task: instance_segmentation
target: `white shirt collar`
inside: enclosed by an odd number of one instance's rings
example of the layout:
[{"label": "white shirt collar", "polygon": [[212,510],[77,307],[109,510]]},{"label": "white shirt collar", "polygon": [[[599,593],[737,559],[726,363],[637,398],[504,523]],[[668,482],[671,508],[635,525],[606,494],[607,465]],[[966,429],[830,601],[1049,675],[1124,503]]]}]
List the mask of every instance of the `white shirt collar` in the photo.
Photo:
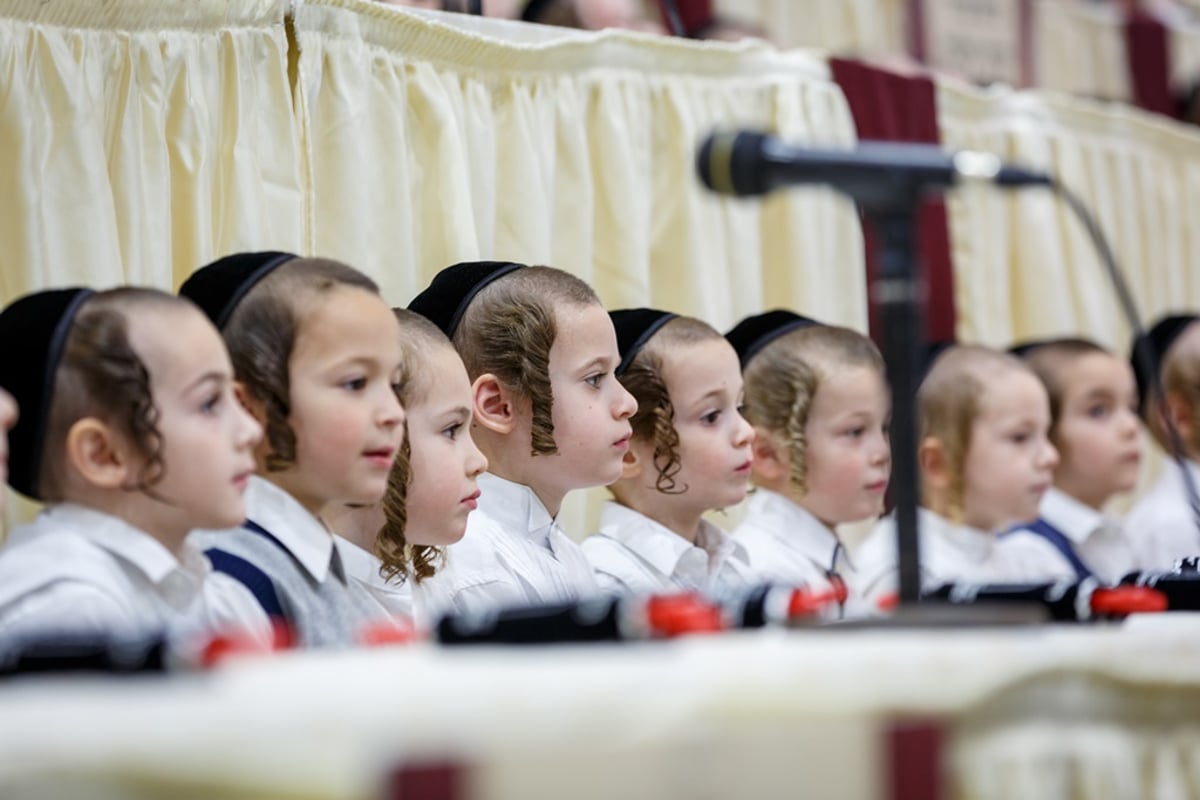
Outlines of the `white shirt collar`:
[{"label": "white shirt collar", "polygon": [[340,555],[344,570],[347,576],[367,585],[383,587],[387,585],[380,573],[381,562],[378,557],[342,536],[334,534],[334,543]]},{"label": "white shirt collar", "polygon": [[[700,577],[709,573],[744,548],[718,527],[707,520],[701,520],[695,545],[665,526],[639,512],[609,500],[602,508],[600,532],[620,542],[662,574],[672,576],[692,571],[683,562],[693,562],[697,555],[705,555]],[[743,560],[748,560],[743,551]]]},{"label": "white shirt collar", "polygon": [[1069,539],[1073,544],[1080,545],[1094,534],[1114,524],[1104,514],[1090,507],[1062,491],[1052,487],[1048,490],[1041,503],[1040,514],[1043,519]]},{"label": "white shirt collar", "polygon": [[490,473],[482,473],[476,481],[481,494],[479,500],[479,509],[506,532],[552,550],[551,534],[556,531],[556,521],[530,487],[511,481]]},{"label": "white shirt collar", "polygon": [[960,553],[971,562],[983,562],[990,557],[995,546],[996,536],[964,524],[956,524],[928,509],[921,507],[918,511],[918,523],[922,538],[929,536],[937,539],[950,550]]},{"label": "white shirt collar", "polygon": [[782,548],[798,552],[806,558],[825,569],[835,568],[835,557],[841,544],[836,534],[810,512],[783,495],[763,488],[756,488],[750,499],[747,516],[753,515],[763,518],[766,523],[761,526],[762,530]]},{"label": "white shirt collar", "polygon": [[246,493],[247,518],[265,529],[283,545],[317,581],[323,583],[329,573],[334,554],[333,535],[318,518],[305,509],[294,497],[274,484],[258,476],[251,476]]},{"label": "white shirt collar", "polygon": [[61,503],[53,506],[40,513],[37,524],[26,529],[30,535],[42,535],[47,527],[52,530],[67,530],[87,540],[129,563],[144,574],[154,584],[161,584],[172,575],[183,574],[200,585],[211,571],[211,564],[196,546],[184,541],[179,558],[148,533],[112,515],[72,503]]}]

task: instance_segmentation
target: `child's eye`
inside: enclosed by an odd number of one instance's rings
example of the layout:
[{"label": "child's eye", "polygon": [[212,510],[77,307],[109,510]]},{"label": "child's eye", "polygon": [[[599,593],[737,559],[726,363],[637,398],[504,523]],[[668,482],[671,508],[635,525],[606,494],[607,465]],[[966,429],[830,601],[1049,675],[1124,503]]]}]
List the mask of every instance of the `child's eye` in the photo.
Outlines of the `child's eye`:
[{"label": "child's eye", "polygon": [[223,398],[221,393],[215,393],[204,400],[201,407],[202,413],[209,414],[215,413],[220,406]]},{"label": "child's eye", "polygon": [[866,428],[863,426],[855,426],[845,431],[846,435],[852,438],[861,438],[866,432]]},{"label": "child's eye", "polygon": [[455,440],[463,427],[462,423],[456,422],[442,429],[442,435],[451,440]]},{"label": "child's eye", "polygon": [[595,388],[598,388],[608,373],[606,372],[601,372],[584,378],[585,382]]},{"label": "child's eye", "polygon": [[1032,439],[1032,434],[1025,432],[1021,432],[1010,435],[1010,440],[1016,444],[1024,444],[1028,442]]},{"label": "child's eye", "polygon": [[722,412],[718,409],[709,412],[701,416],[701,420],[704,424],[711,425],[716,423],[720,418]]},{"label": "child's eye", "polygon": [[1101,404],[1095,404],[1087,409],[1088,416],[1094,419],[1100,419],[1108,415],[1108,406]]},{"label": "child's eye", "polygon": [[355,392],[362,391],[367,385],[367,381],[366,377],[356,377],[344,380],[341,384],[341,387],[350,391]]}]

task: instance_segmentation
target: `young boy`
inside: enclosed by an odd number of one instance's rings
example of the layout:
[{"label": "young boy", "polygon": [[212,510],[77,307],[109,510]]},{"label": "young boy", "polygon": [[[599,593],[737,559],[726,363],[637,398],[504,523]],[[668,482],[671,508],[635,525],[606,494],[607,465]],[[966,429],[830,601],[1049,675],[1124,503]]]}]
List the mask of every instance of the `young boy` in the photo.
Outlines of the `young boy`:
[{"label": "young boy", "polygon": [[596,592],[592,569],[579,546],[566,536],[555,520],[568,491],[611,483],[620,477],[622,458],[629,447],[635,402],[613,375],[620,360],[613,324],[590,286],[568,273],[549,267],[530,267],[509,262],[465,262],[444,269],[409,307],[428,318],[450,337],[462,357],[473,387],[475,441],[488,460],[490,470],[479,477],[478,509],[469,516],[465,538],[448,548],[446,568],[430,579],[458,612],[566,601]]},{"label": "young boy", "polygon": [[219,328],[231,355],[241,401],[261,423],[267,435],[254,451],[255,474],[248,483],[245,521],[238,530],[201,534],[216,568],[246,584],[269,615],[288,624],[304,647],[349,646],[390,616],[374,596],[350,579],[338,548],[321,515],[341,505],[377,503],[385,494],[391,469],[404,440],[404,413],[396,395],[402,376],[398,325],[370,278],[340,262],[271,252],[232,254],[196,271],[179,291],[198,304]]},{"label": "young boy", "polygon": [[1142,449],[1137,413],[1137,393],[1134,375],[1127,363],[1093,342],[1084,339],[1066,338],[1038,342],[1013,348],[1029,364],[1047,389],[1051,411],[1050,440],[1059,451],[1060,461],[1054,473],[1054,483],[1041,502],[1038,519],[1003,537],[1000,548],[1014,552],[1027,551],[1033,539],[1050,543],[1061,556],[1063,574],[1081,579],[1092,576],[1111,584],[1138,567],[1139,561],[1133,544],[1117,520],[1104,514],[1104,507],[1113,496],[1132,490],[1137,481]]},{"label": "young boy", "polygon": [[244,492],[262,430],[236,402],[229,357],[217,332],[192,304],[156,290],[126,287],[97,293],[84,289],[51,290],[24,296],[0,312],[0,340],[17,344],[0,365],[0,385],[17,397],[22,413],[11,437],[7,481],[16,490],[47,505],[35,521],[14,530],[0,553],[0,634],[178,635],[184,637],[241,630],[267,642],[268,621],[250,593],[227,576],[213,573],[209,560],[187,538],[193,527],[235,525],[245,514]]},{"label": "young boy", "polygon": [[[1154,384],[1160,376],[1167,412],[1179,436],[1179,443],[1194,485],[1200,484],[1200,397],[1200,317],[1189,314],[1166,316],[1149,330],[1146,336],[1134,343],[1134,355],[1141,347],[1150,357],[1152,372],[1146,373],[1135,358],[1141,416],[1156,441],[1168,453],[1173,452],[1167,427],[1159,410]],[[1200,555],[1200,509],[1192,509],[1184,477],[1177,465],[1168,462],[1160,479],[1134,507],[1126,521],[1126,528],[1142,553],[1143,567],[1150,569],[1171,569],[1181,557]]]}]

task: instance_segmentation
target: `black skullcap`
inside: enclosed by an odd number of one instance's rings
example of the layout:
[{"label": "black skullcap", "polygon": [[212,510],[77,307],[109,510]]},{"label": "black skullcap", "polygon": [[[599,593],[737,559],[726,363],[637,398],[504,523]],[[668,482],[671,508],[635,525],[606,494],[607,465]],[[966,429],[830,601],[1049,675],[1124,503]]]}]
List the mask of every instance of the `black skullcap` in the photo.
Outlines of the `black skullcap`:
[{"label": "black skullcap", "polygon": [[1012,355],[1023,359],[1030,355],[1033,351],[1050,344],[1055,344],[1064,340],[1060,338],[1045,338],[1041,339],[1032,339],[1019,342],[1012,345],[1008,348],[1007,352]]},{"label": "black skullcap", "polygon": [[1165,355],[1172,345],[1193,322],[1200,321],[1200,317],[1192,314],[1176,314],[1163,317],[1141,337],[1135,337],[1131,347],[1131,363],[1136,378],[1140,412],[1144,414],[1146,401],[1151,388],[1157,381]]},{"label": "black skullcap", "polygon": [[88,289],[76,287],[32,293],[20,298],[0,312],[0,342],[5,343],[5,356],[0,361],[0,386],[15,398],[19,413],[18,421],[9,434],[8,484],[22,494],[34,499],[41,499],[38,484],[47,426],[52,404],[55,377],[69,331],[81,305],[94,293]]},{"label": "black skullcap", "polygon": [[237,253],[223,257],[195,271],[180,287],[179,295],[192,301],[203,311],[218,329],[222,330],[237,306],[249,291],[260,281],[276,268],[286,262],[298,258],[296,254],[275,251]]},{"label": "black skullcap", "polygon": [[623,375],[634,359],[651,337],[667,323],[679,315],[669,312],[647,308],[612,310],[610,316],[616,333],[621,361],[614,371],[617,376]]},{"label": "black skullcap", "polygon": [[428,287],[420,293],[410,302],[408,309],[424,316],[430,320],[451,339],[468,306],[478,293],[491,283],[526,265],[504,261],[476,261],[458,263],[441,270],[433,279]]},{"label": "black skullcap", "polygon": [[812,319],[781,308],[745,318],[724,335],[736,351],[743,369],[758,352],[777,338],[799,328],[822,324]]},{"label": "black skullcap", "polygon": [[958,344],[955,340],[936,340],[923,343],[920,355],[921,361],[919,365],[920,371],[918,378],[918,384],[924,381],[941,355]]}]

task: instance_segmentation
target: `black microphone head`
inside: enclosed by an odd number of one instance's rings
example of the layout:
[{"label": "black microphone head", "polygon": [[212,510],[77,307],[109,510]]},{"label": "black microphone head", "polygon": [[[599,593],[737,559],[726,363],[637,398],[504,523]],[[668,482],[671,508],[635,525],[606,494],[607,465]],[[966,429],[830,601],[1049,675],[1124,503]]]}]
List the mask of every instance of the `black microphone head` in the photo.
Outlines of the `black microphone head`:
[{"label": "black microphone head", "polygon": [[715,192],[740,196],[752,196],[765,194],[772,186],[767,182],[762,157],[763,144],[769,138],[766,134],[750,131],[732,132],[718,131],[706,137],[697,154],[697,168],[700,177],[705,186]]}]

